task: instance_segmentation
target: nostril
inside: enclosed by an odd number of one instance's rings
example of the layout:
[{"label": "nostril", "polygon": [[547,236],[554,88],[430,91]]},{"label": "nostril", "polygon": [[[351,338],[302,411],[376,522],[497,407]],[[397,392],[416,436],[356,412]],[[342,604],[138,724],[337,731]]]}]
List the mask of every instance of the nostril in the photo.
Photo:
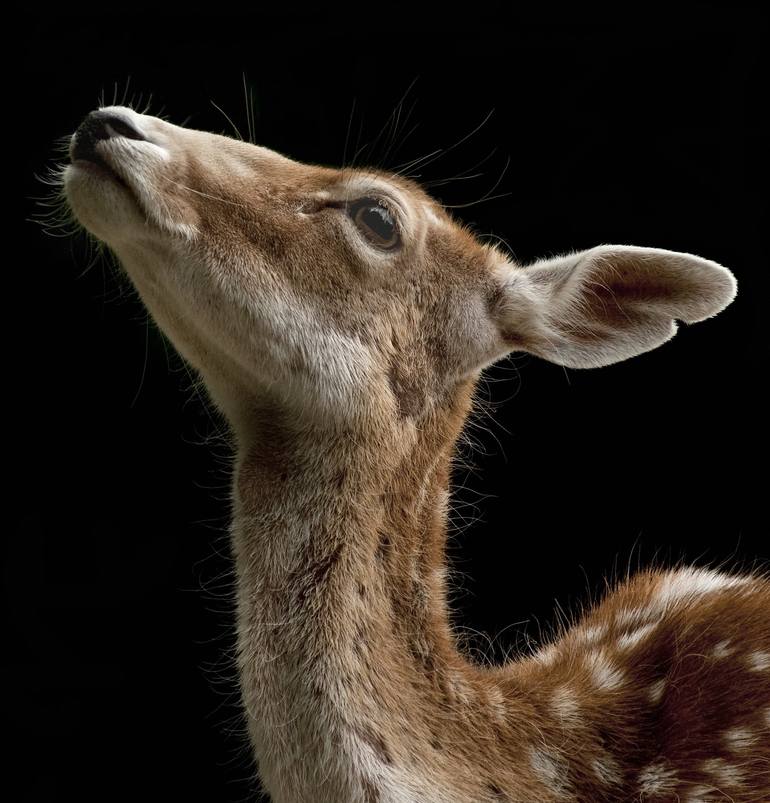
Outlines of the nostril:
[{"label": "nostril", "polygon": [[137,127],[128,119],[114,112],[97,110],[89,114],[75,132],[71,149],[71,157],[73,161],[77,159],[85,159],[97,161],[95,147],[98,141],[122,137],[135,140],[143,140],[147,139]]},{"label": "nostril", "polygon": [[130,139],[141,140],[147,139],[134,125],[124,118],[114,114],[111,114],[102,118],[101,123],[107,133],[104,138],[115,136],[122,136]]}]

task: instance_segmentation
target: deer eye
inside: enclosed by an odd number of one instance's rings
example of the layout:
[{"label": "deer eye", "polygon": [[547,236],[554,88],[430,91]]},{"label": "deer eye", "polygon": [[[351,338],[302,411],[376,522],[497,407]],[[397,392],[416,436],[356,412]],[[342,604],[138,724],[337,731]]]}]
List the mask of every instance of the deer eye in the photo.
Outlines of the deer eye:
[{"label": "deer eye", "polygon": [[367,197],[346,204],[346,211],[363,236],[373,245],[382,250],[393,250],[399,245],[401,240],[397,225],[392,214],[388,208],[382,201],[375,198]]}]

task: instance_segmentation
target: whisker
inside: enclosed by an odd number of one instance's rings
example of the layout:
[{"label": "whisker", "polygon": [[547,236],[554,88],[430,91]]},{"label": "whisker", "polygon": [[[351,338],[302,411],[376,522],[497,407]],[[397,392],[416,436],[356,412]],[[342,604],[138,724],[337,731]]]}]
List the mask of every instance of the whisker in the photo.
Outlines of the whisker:
[{"label": "whisker", "polygon": [[126,101],[126,97],[129,89],[131,80],[130,74],[127,79],[126,83],[121,100],[120,105],[125,105]]},{"label": "whisker", "polygon": [[385,153],[380,161],[381,164],[386,164],[396,139],[400,122],[403,104],[410,92],[418,80],[420,76],[415,76],[400,99],[394,111],[391,115],[393,122],[389,144]]},{"label": "whisker", "polygon": [[406,164],[403,169],[394,171],[396,175],[404,175],[408,169],[416,169],[421,166],[419,163],[435,155],[440,155],[444,153],[444,149],[439,148],[424,156],[416,159],[411,162]]},{"label": "whisker", "polygon": [[423,182],[423,186],[426,188],[430,188],[443,186],[452,182],[457,181],[469,180],[485,176],[483,172],[467,175],[458,175],[448,178],[439,180]]},{"label": "whisker", "polygon": [[145,320],[145,334],[144,355],[142,371],[138,387],[133,399],[129,405],[130,409],[134,407],[139,397],[145,381],[147,371],[149,354],[149,338],[150,318],[148,313]]},{"label": "whisker", "polygon": [[402,165],[397,166],[396,173],[399,176],[408,170],[426,166],[442,156],[447,154],[461,145],[481,130],[495,112],[494,107],[475,128],[452,145],[445,149],[441,149],[425,156]]},{"label": "whisker", "polygon": [[[401,150],[406,142],[419,127],[420,123],[418,122],[413,125],[411,129],[407,132],[393,151],[394,156]],[[408,122],[417,103],[417,101],[415,101],[408,112],[404,121],[404,126]]]},{"label": "whisker", "polygon": [[481,202],[496,199],[514,194],[511,191],[494,195],[492,194],[500,184],[511,163],[511,157],[507,156],[506,163],[498,179],[490,190],[480,198],[475,201],[463,204],[445,205],[448,208],[452,208],[456,209],[469,207]]},{"label": "whisker", "polygon": [[245,70],[242,74],[246,110],[248,134],[249,136],[248,141],[253,145],[256,140],[256,127],[254,105],[253,90],[248,85]]},{"label": "whisker", "polygon": [[249,107],[249,100],[246,76],[245,71],[242,74],[242,79],[246,111],[247,129],[249,142],[253,142],[254,138]]},{"label": "whisker", "polygon": [[352,103],[351,110],[348,122],[343,152],[342,169],[345,170],[347,155],[351,127],[355,111],[357,99],[354,96]]},{"label": "whisker", "polygon": [[355,152],[352,160],[351,167],[355,164],[358,156],[362,153],[364,149],[368,147],[370,143],[368,141]]},{"label": "whisker", "polygon": [[[483,165],[497,153],[498,148],[494,147],[489,154],[477,162],[472,166],[450,178],[437,180],[423,183],[427,187],[440,186],[455,180],[461,180],[468,177],[469,174]],[[479,172],[473,177],[483,175],[483,173]]]},{"label": "whisker", "polygon": [[359,143],[360,143],[363,131],[364,119],[364,115],[362,111],[357,134],[355,146],[356,150],[355,150],[353,158],[351,162],[351,167],[355,167],[356,159],[357,157],[366,146],[366,144],[359,149]]},{"label": "whisker", "polygon": [[164,180],[188,191],[209,199],[225,204],[231,205],[242,208],[248,208],[247,205],[232,201],[197,190],[173,179],[165,178]]},{"label": "whisker", "polygon": [[235,124],[226,112],[218,105],[211,99],[210,100],[211,105],[221,113],[230,124],[234,130],[240,140],[243,141],[243,137],[241,133]]}]

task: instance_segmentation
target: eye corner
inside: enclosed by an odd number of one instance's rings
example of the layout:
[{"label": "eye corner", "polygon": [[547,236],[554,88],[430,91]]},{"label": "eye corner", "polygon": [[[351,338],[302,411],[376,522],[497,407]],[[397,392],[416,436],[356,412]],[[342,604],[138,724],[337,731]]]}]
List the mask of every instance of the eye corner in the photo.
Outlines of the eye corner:
[{"label": "eye corner", "polygon": [[344,208],[344,202],[322,197],[310,197],[301,201],[297,207],[298,214],[311,215],[316,214],[328,208],[336,208],[334,209]]}]

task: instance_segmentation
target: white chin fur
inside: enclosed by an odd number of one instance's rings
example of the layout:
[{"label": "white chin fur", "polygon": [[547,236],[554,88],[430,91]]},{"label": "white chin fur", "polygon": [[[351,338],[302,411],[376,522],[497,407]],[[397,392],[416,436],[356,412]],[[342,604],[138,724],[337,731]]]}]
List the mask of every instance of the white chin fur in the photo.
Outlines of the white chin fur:
[{"label": "white chin fur", "polygon": [[78,221],[90,232],[100,239],[108,243],[113,243],[135,231],[138,225],[144,225],[144,216],[130,190],[107,175],[73,164],[66,166],[63,176],[64,188],[68,202]]}]

